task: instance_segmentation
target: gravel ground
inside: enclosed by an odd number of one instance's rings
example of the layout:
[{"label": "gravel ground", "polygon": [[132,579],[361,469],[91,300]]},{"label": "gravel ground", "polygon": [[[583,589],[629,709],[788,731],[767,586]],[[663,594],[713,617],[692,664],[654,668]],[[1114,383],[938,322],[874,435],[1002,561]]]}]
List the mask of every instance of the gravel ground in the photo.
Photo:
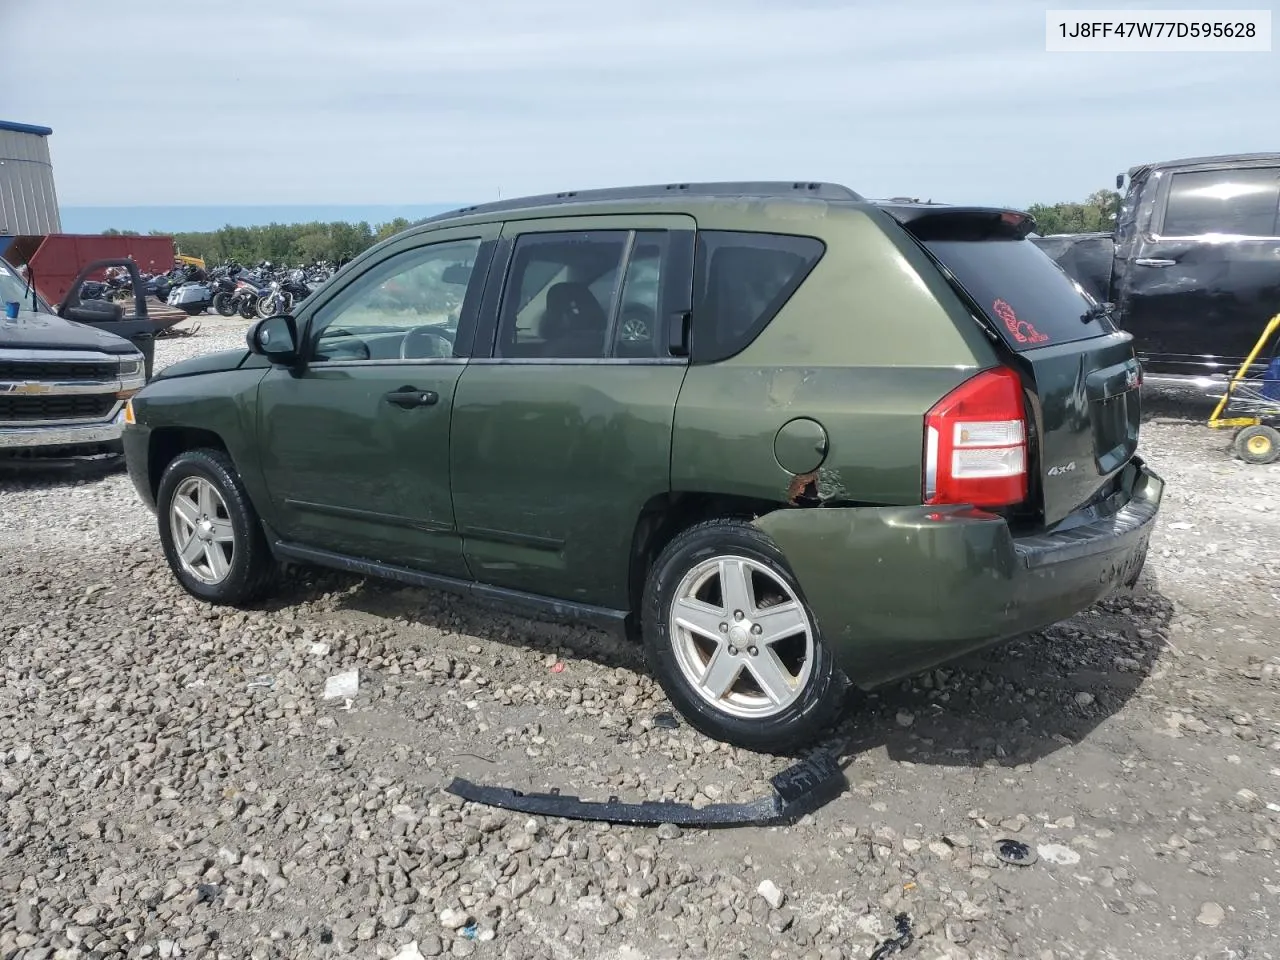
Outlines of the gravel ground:
[{"label": "gravel ground", "polygon": [[[1151,419],[1142,448],[1170,485],[1143,583],[1056,627],[869,696],[854,696],[830,745],[847,764],[848,791],[794,827],[713,831],[623,828],[532,818],[465,804],[439,790],[454,774],[531,790],[554,786],[591,798],[726,800],[754,798],[785,761],[741,752],[653,721],[671,709],[633,651],[589,629],[533,623],[431,593],[313,572],[292,575],[273,602],[248,613],[208,608],[183,595],[164,566],[153,524],[125,477],[26,476],[0,480],[0,957],[263,957],[767,958],[866,958],[906,911],[916,938],[901,956],[934,958],[1280,958],[1280,648],[1277,643],[1280,608],[1280,467],[1249,467],[1229,458],[1227,438],[1188,420]],[[243,343],[243,324],[207,318],[197,337],[159,343],[157,363]],[[359,667],[361,689],[352,702],[321,699],[325,678]],[[994,844],[1012,836],[1039,853],[1030,867],[1001,864]]]}]

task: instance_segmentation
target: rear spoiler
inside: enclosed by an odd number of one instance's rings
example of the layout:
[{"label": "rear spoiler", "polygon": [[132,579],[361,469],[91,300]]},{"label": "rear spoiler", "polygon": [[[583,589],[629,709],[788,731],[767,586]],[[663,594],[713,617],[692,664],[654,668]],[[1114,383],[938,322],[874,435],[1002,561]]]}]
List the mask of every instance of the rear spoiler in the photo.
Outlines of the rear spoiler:
[{"label": "rear spoiler", "polygon": [[1005,208],[886,202],[877,205],[919,240],[940,240],[1025,239],[1035,230],[1036,224],[1032,216],[1024,212]]}]

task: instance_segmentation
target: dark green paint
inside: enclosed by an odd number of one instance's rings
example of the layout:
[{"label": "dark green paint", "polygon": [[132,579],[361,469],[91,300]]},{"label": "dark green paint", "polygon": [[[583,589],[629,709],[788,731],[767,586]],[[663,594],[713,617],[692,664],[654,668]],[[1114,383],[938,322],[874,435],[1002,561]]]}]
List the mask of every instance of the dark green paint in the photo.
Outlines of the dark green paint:
[{"label": "dark green paint", "polygon": [[1003,521],[962,508],[905,507],[776,511],[757,520],[755,524],[779,543],[802,585],[826,641],[831,644],[844,671],[856,685],[867,689],[1025,632],[1036,630],[1074,615],[1121,585],[1118,578],[1105,575],[1144,549],[1164,484],[1135,463],[1125,493],[1152,505],[1150,521],[1118,536],[1109,526],[1089,544],[1067,541],[1049,548],[1058,554],[1037,567],[1027,563],[1027,541],[1020,545]]},{"label": "dark green paint", "polygon": [[161,380],[228,371],[244,367],[252,369],[266,369],[269,365],[265,358],[251,354],[246,348],[209,353],[172,364],[157,372],[152,379]]},{"label": "dark green paint", "polygon": [[[273,525],[285,539],[451,576],[465,575],[461,543],[455,531],[449,484],[450,415],[462,364],[333,364],[318,364],[299,373],[275,368],[261,380],[258,397],[258,463],[270,494]],[[384,395],[407,385],[438,394],[436,405],[403,409],[389,403]]]},{"label": "dark green paint", "polygon": [[685,367],[678,365],[539,365],[472,364],[459,385],[452,443],[454,505],[472,575],[496,585],[588,603],[621,607],[628,605],[627,576],[632,536],[642,507],[649,499],[669,491],[672,423]]},{"label": "dark green paint", "polygon": [[[307,302],[296,319],[303,340],[316,311],[386,258],[429,242],[547,230],[664,228],[774,231],[819,237],[828,251],[793,298],[747,349],[722,363],[493,362],[479,341],[475,360],[345,363],[270,368],[263,357],[234,350],[173,366],[134,401],[140,424],[125,431],[131,474],[147,496],[156,439],[190,427],[217,435],[232,455],[259,512],[273,533],[295,549],[350,557],[349,568],[368,572],[390,563],[406,578],[446,577],[620,613],[633,607],[629,576],[640,513],[693,494],[742,498],[791,563],[826,636],[856,684],[867,687],[1072,614],[1111,589],[1099,569],[1123,564],[1150,527],[1099,544],[1096,553],[1031,569],[1005,521],[922,507],[923,416],[943,395],[1002,358],[969,307],[904,231],[875,205],[808,200],[673,198],[550,207],[461,218],[411,229],[363,253]],[[1015,358],[1039,396],[1032,413],[1038,435],[1055,456],[1091,458],[1086,428],[1090,385],[1106,394],[1116,373],[1089,381],[1094,370],[1122,363],[1132,352],[1122,338],[1100,339]],[[1043,495],[1049,520],[1064,516],[1101,481],[1095,471],[1070,478]],[[437,393],[436,405],[405,410],[386,403],[385,393],[407,386]],[[1131,482],[1159,499],[1158,480]]]}]

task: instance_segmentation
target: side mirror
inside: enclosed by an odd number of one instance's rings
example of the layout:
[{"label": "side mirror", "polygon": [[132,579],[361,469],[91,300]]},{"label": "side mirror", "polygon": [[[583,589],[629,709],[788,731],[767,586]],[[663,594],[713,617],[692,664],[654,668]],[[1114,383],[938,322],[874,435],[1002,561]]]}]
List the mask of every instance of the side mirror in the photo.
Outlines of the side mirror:
[{"label": "side mirror", "polygon": [[86,300],[73,305],[65,306],[61,314],[63,318],[74,322],[91,323],[114,322],[122,320],[125,311],[121,304],[102,300]]},{"label": "side mirror", "polygon": [[295,366],[299,361],[297,328],[295,319],[288,315],[276,315],[258,321],[251,326],[246,334],[247,345],[251,352],[265,357],[273,363],[284,366]]}]

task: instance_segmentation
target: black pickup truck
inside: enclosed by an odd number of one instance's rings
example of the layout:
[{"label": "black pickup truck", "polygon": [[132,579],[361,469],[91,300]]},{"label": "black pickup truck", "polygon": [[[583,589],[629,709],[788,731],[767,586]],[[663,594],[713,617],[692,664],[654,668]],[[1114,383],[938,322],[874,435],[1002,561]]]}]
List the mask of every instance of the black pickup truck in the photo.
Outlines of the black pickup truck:
[{"label": "black pickup truck", "polygon": [[[1115,323],[1132,333],[1147,381],[1180,382],[1206,388],[1240,368],[1270,318],[1280,312],[1280,152],[1184,159],[1132,167],[1114,233],[1036,237],[1035,242],[1098,300],[1113,303]],[[1117,176],[1117,189],[1124,189],[1126,175]]]}]

